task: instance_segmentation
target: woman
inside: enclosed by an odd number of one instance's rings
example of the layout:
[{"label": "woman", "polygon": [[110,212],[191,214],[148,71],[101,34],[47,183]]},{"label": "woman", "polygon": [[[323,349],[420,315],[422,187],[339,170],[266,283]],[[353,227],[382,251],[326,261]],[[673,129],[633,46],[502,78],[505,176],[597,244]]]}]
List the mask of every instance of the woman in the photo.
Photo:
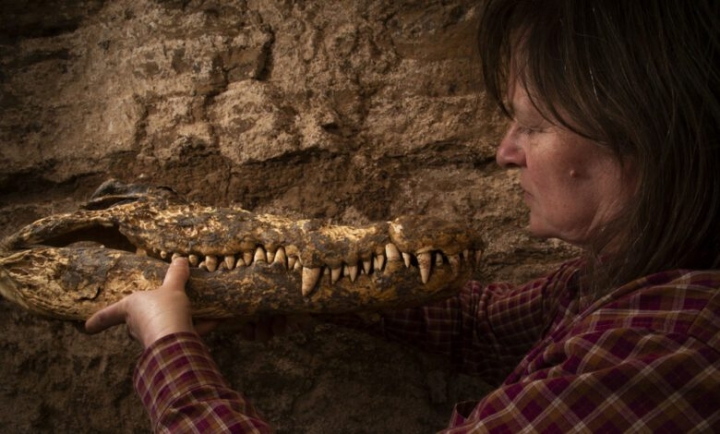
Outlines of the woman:
[{"label": "woman", "polygon": [[[544,1],[488,0],[478,34],[487,91],[512,121],[496,153],[499,165],[519,170],[525,201],[530,209],[530,232],[541,237],[556,237],[584,248],[585,256],[565,264],[547,277],[519,287],[471,282],[458,295],[438,305],[388,314],[384,319],[384,332],[391,338],[416,341],[429,350],[443,352],[468,371],[488,375],[506,374],[506,366],[517,366],[499,387],[478,403],[458,404],[446,432],[651,432],[720,431],[720,187],[713,170],[720,167],[720,107],[718,70],[718,4],[710,0],[693,2],[548,0]],[[199,423],[245,432],[261,432],[269,429],[240,395],[228,389],[193,329],[183,288],[188,264],[178,259],[159,291],[133,295],[91,317],[85,326],[92,333],[123,322],[147,348],[136,374],[136,386],[157,427],[172,430]]]}]

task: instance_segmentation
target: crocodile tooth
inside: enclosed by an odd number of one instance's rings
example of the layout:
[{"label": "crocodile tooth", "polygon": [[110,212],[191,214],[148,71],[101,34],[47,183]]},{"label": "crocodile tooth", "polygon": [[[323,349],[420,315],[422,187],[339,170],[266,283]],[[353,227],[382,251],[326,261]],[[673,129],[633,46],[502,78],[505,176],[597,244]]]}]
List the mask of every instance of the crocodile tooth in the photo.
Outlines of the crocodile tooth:
[{"label": "crocodile tooth", "polygon": [[406,268],[409,268],[411,264],[411,260],[412,258],[410,254],[408,253],[403,252],[402,255]]},{"label": "crocodile tooth", "polygon": [[184,256],[179,253],[176,252],[171,255],[171,261],[173,261],[177,258],[183,257]]},{"label": "crocodile tooth", "polygon": [[301,270],[303,268],[301,262],[298,260],[296,260],[293,266],[293,270]]},{"label": "crocodile tooth", "polygon": [[470,255],[471,251],[467,249],[466,248],[463,252],[463,256],[466,260],[470,261]]},{"label": "crocodile tooth", "polygon": [[394,244],[390,243],[386,245],[385,250],[388,263],[389,262],[401,261],[401,256],[400,252]]},{"label": "crocodile tooth", "polygon": [[160,251],[160,256],[162,259],[166,259],[168,256],[168,252],[164,250]]},{"label": "crocodile tooth", "polygon": [[356,265],[348,265],[348,269],[349,273],[348,272],[351,282],[355,282],[356,278],[357,280],[358,272],[358,266]]},{"label": "crocodile tooth", "polygon": [[246,251],[242,253],[243,260],[246,266],[250,266],[252,264],[253,260],[253,252],[251,251]]},{"label": "crocodile tooth", "polygon": [[317,284],[321,275],[323,271],[322,268],[312,268],[302,267],[302,294],[305,298],[310,294]]},{"label": "crocodile tooth", "polygon": [[459,272],[461,264],[461,258],[459,254],[455,254],[457,255],[449,255],[448,257],[448,261],[450,265],[454,275],[457,275]]},{"label": "crocodile tooth", "polygon": [[236,259],[234,255],[225,255],[224,260],[223,262],[226,267],[228,270],[232,270],[235,268],[236,264]]},{"label": "crocodile tooth", "polygon": [[274,259],[273,263],[278,263],[284,265],[282,266],[286,268],[288,267],[287,262],[287,258],[284,247],[279,247],[275,253]]},{"label": "crocodile tooth", "polygon": [[208,270],[208,271],[213,272],[217,270],[218,262],[217,256],[211,255],[207,255],[205,261],[206,266]]},{"label": "crocodile tooth", "polygon": [[432,252],[425,252],[417,254],[417,258],[420,270],[422,282],[424,284],[428,282],[430,275],[432,260]]},{"label": "crocodile tooth", "polygon": [[364,271],[366,275],[370,275],[371,269],[371,260],[363,260],[362,263],[363,267],[363,271]]},{"label": "crocodile tooth", "polygon": [[295,264],[298,263],[297,258],[296,256],[292,255],[291,254],[288,258],[288,269],[295,269]]},{"label": "crocodile tooth", "polygon": [[262,262],[266,262],[266,255],[262,247],[258,246],[255,251],[254,257],[253,259],[255,263]]},{"label": "crocodile tooth", "polygon": [[380,254],[375,257],[374,266],[375,271],[379,271],[383,269],[385,262],[385,255],[381,254]]},{"label": "crocodile tooth", "polygon": [[198,256],[194,254],[190,254],[188,257],[188,261],[190,265],[194,267],[198,266],[199,262],[199,260]]},{"label": "crocodile tooth", "polygon": [[438,266],[442,266],[443,264],[443,258],[441,253],[437,252],[435,255],[435,265]]},{"label": "crocodile tooth", "polygon": [[333,284],[337,282],[340,278],[342,275],[342,268],[338,267],[339,268],[331,268],[331,283]]},{"label": "crocodile tooth", "polygon": [[272,264],[274,262],[274,258],[276,254],[277,253],[268,249],[266,252],[266,259],[268,264]]},{"label": "crocodile tooth", "polygon": [[136,255],[141,256],[147,256],[147,251],[145,249],[138,247],[136,250]]},{"label": "crocodile tooth", "polygon": [[475,251],[477,252],[473,252],[473,254],[475,257],[475,264],[474,264],[476,267],[480,267],[482,260],[482,251]]},{"label": "crocodile tooth", "polygon": [[204,260],[199,263],[198,268],[205,269],[207,272],[208,268],[205,261]]}]

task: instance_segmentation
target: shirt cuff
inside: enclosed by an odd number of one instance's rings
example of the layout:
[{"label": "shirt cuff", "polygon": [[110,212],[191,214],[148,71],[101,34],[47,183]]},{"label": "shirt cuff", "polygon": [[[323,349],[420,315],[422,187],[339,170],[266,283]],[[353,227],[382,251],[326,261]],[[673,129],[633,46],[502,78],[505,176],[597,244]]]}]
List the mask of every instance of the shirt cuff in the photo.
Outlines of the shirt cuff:
[{"label": "shirt cuff", "polygon": [[227,388],[227,385],[211,357],[207,348],[202,341],[195,333],[187,332],[181,332],[165,336],[150,345],[143,353],[137,365],[133,380],[135,389],[147,410],[152,421],[156,421],[174,401],[200,386]]}]

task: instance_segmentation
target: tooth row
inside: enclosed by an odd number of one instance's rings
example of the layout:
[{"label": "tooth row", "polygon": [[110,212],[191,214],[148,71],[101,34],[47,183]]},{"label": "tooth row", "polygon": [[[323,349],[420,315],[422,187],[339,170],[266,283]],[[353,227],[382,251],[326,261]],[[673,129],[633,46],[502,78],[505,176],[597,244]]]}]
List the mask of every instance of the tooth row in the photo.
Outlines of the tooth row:
[{"label": "tooth row", "polygon": [[[304,297],[310,295],[317,285],[323,275],[327,275],[331,284],[336,283],[341,277],[348,277],[353,283],[361,272],[369,276],[374,271],[382,271],[387,263],[396,262],[403,262],[406,268],[416,265],[419,270],[422,283],[426,284],[430,279],[433,268],[448,263],[456,273],[464,261],[479,262],[481,256],[470,250],[466,250],[461,254],[445,256],[439,252],[427,251],[419,253],[414,258],[411,254],[402,252],[393,244],[386,244],[385,253],[375,255],[370,259],[365,259],[355,264],[345,264],[335,267],[303,267],[298,257],[294,255],[287,255],[285,249],[281,247],[274,251],[266,250],[261,246],[257,247],[254,252],[248,251],[235,255],[209,255],[203,256],[195,254],[186,255],[190,265],[212,272],[223,269],[232,270],[236,268],[262,263],[267,264],[279,264],[289,270],[302,271],[302,293]],[[170,258],[174,259],[182,255],[178,253],[171,254],[166,251],[161,251],[157,254],[163,259]],[[146,250],[138,248],[137,255],[148,255]]]}]

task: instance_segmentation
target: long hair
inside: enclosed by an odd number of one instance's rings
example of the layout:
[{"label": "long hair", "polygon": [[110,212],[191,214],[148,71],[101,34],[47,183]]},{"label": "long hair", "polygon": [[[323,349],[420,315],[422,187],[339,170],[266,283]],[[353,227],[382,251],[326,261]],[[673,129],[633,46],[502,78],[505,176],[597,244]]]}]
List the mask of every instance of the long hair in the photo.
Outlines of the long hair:
[{"label": "long hair", "polygon": [[[698,269],[720,269],[720,113],[718,56],[720,19],[720,2],[712,0],[683,1],[641,0],[487,0],[479,28],[478,37],[484,83],[489,95],[508,116],[510,111],[504,98],[511,74],[518,73],[520,82],[529,89],[532,102],[545,118],[611,150],[621,164],[629,164],[637,177],[637,189],[631,202],[617,219],[601,230],[605,245],[613,238],[613,254],[595,262],[596,276],[603,274],[606,289],[655,272],[677,268]],[[590,260],[603,254],[602,248],[589,253]]]}]

